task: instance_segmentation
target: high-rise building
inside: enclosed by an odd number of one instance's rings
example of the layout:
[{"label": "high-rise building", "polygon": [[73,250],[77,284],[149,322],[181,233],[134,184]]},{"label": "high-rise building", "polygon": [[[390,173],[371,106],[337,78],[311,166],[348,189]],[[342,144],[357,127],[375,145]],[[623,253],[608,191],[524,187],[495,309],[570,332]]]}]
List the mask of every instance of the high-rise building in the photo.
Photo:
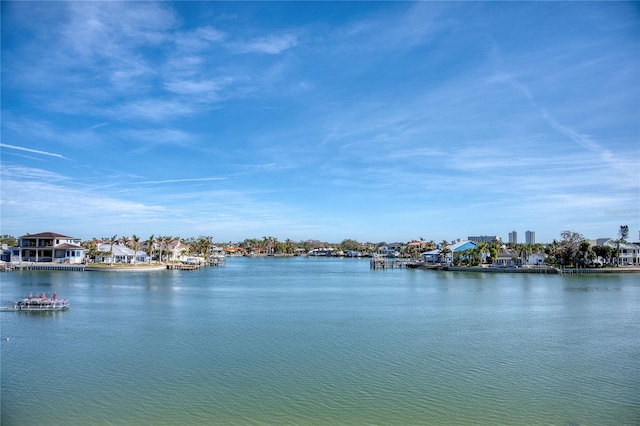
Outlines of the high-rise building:
[{"label": "high-rise building", "polygon": [[469,236],[467,240],[472,241],[478,243],[490,243],[499,238],[496,236],[491,236],[483,235],[481,236]]},{"label": "high-rise building", "polygon": [[509,233],[509,242],[512,243],[517,243],[517,233],[514,229],[514,231]]},{"label": "high-rise building", "polygon": [[535,232],[533,231],[526,231],[525,236],[525,240],[527,244],[535,244]]}]

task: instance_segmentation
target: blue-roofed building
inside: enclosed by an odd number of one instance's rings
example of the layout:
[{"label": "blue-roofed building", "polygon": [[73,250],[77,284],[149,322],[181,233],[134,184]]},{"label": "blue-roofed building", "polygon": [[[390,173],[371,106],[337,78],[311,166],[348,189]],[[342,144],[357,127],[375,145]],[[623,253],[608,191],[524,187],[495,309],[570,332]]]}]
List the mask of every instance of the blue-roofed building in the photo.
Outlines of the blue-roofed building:
[{"label": "blue-roofed building", "polygon": [[[459,240],[446,247],[446,262],[451,264],[452,258],[452,253],[459,252],[477,247],[477,245],[475,242],[467,240]],[[434,263],[438,261],[441,256],[442,251],[440,245],[438,245],[438,249],[429,251],[422,254],[422,260],[427,263]]]}]

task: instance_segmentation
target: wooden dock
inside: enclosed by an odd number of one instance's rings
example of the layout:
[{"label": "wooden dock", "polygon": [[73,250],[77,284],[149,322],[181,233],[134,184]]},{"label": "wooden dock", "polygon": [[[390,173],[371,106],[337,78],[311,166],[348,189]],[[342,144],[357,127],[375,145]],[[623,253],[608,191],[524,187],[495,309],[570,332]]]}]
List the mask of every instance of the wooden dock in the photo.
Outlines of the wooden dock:
[{"label": "wooden dock", "polygon": [[377,257],[370,260],[370,269],[385,269],[404,268],[408,267],[410,262],[406,260],[402,260],[386,258]]},{"label": "wooden dock", "polygon": [[201,265],[197,264],[167,264],[167,269],[172,270],[196,270],[200,269]]},{"label": "wooden dock", "polygon": [[224,257],[211,257],[209,260],[209,266],[224,266],[226,263],[226,258]]}]

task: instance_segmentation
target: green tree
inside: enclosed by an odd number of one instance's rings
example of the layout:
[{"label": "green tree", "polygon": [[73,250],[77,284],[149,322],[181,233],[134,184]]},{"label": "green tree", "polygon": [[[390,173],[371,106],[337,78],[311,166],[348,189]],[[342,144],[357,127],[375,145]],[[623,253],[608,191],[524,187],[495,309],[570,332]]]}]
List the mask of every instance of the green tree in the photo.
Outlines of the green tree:
[{"label": "green tree", "polygon": [[286,251],[287,247],[285,242],[276,240],[273,244],[273,254],[281,254],[286,253]]},{"label": "green tree", "polygon": [[195,255],[204,256],[208,256],[211,252],[214,245],[212,236],[200,236],[196,239],[191,238],[189,242],[190,252]]},{"label": "green tree", "polygon": [[117,235],[118,234],[114,235],[110,238],[106,238],[110,245],[110,266],[113,266],[114,256],[113,251],[113,247],[117,240]]},{"label": "green tree", "polygon": [[519,255],[522,260],[523,264],[527,264],[529,261],[530,256],[534,253],[533,245],[524,243],[522,244],[518,244],[517,249],[517,251]]},{"label": "green tree", "polygon": [[592,266],[594,260],[596,256],[594,251],[591,246],[591,245],[587,240],[581,242],[578,249],[577,258],[577,264],[582,267]]},{"label": "green tree", "polygon": [[87,250],[87,255],[89,259],[91,259],[95,260],[97,256],[99,256],[100,252],[98,249],[97,239],[95,237],[90,240],[82,242],[82,246]]},{"label": "green tree", "polygon": [[562,265],[566,267],[566,266],[575,265],[575,260],[581,243],[584,241],[584,237],[580,234],[573,231],[566,230],[561,232],[562,239],[560,242],[560,246],[562,261]]},{"label": "green tree", "polygon": [[616,266],[620,266],[620,252],[621,252],[620,248],[622,244],[625,244],[629,234],[629,229],[627,225],[621,225],[618,232],[618,237],[619,237],[616,241],[616,247],[614,251],[614,254]]},{"label": "green tree", "polygon": [[294,243],[291,239],[287,238],[285,241],[285,252],[288,254],[294,254],[297,248]]},{"label": "green tree", "polygon": [[608,245],[605,245],[601,246],[594,246],[593,249],[594,252],[596,257],[602,258],[603,263],[607,265],[611,264],[611,258],[613,253],[613,249],[609,246]]},{"label": "green tree", "polygon": [[[439,258],[442,258],[445,263],[447,262],[448,253],[450,252],[448,242],[444,239],[440,244],[440,249]],[[453,262],[453,257],[452,260]]]},{"label": "green tree", "polygon": [[145,241],[146,247],[146,252],[148,256],[149,260],[149,263],[151,263],[151,258],[152,260],[153,255],[155,240],[155,235],[153,234]]},{"label": "green tree", "polygon": [[169,245],[174,238],[172,236],[166,235],[168,236],[161,236],[157,239],[159,239],[160,247],[160,262],[162,263],[164,259],[166,255],[166,260],[167,264],[169,262],[170,252]]},{"label": "green tree", "polygon": [[139,251],[140,247],[140,239],[137,235],[133,234],[131,238],[132,249],[134,250],[134,256],[133,260],[135,265],[137,261],[137,252]]},{"label": "green tree", "polygon": [[477,248],[479,252],[480,256],[480,260],[483,264],[485,259],[484,259],[483,255],[490,256],[491,256],[490,248],[489,244],[481,242],[477,244]]},{"label": "green tree", "polygon": [[339,246],[341,250],[346,251],[357,251],[360,249],[361,245],[358,241],[351,239],[344,239],[340,244]]},{"label": "green tree", "polygon": [[618,234],[620,243],[626,243],[629,235],[629,229],[628,225],[621,225]]},{"label": "green tree", "polygon": [[5,234],[1,236],[0,237],[0,245],[5,244],[9,247],[16,247],[18,244],[18,239],[10,235]]},{"label": "green tree", "polygon": [[544,251],[546,256],[545,262],[549,264],[558,265],[561,263],[560,245],[554,238],[553,242],[547,245]]}]

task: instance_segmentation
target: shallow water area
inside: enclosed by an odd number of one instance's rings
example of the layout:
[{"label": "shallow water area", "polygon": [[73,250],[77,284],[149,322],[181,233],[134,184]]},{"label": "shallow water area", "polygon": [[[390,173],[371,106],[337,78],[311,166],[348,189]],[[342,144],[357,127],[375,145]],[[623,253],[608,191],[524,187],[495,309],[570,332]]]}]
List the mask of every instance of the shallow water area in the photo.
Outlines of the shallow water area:
[{"label": "shallow water area", "polygon": [[325,258],[229,258],[226,265],[193,271],[163,271],[136,273],[81,272],[15,272],[2,274],[0,300],[4,304],[27,294],[54,291],[71,302],[69,311],[34,315],[17,312],[0,312],[1,341],[1,424],[405,424],[638,424],[640,420],[640,281],[636,275],[567,276],[441,272],[406,269],[370,270],[368,260]]}]

